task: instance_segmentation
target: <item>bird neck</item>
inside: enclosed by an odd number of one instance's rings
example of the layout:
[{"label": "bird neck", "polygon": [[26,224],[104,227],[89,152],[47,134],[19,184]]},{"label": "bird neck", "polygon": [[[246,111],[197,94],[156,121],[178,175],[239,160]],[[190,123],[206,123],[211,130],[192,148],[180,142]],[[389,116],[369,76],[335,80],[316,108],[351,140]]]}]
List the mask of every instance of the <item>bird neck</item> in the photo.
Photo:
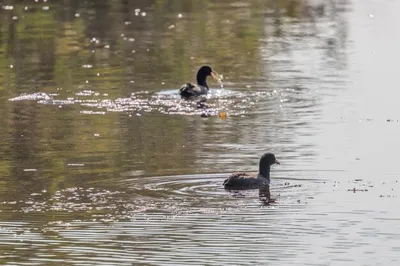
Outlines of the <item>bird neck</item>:
[{"label": "bird neck", "polygon": [[262,167],[262,169],[260,166],[259,172],[262,176],[268,179],[270,178],[270,166],[266,167]]},{"label": "bird neck", "polygon": [[205,87],[208,89],[209,89],[209,88],[206,82],[206,76],[205,76],[200,73],[198,73],[197,76],[197,81],[198,85]]}]

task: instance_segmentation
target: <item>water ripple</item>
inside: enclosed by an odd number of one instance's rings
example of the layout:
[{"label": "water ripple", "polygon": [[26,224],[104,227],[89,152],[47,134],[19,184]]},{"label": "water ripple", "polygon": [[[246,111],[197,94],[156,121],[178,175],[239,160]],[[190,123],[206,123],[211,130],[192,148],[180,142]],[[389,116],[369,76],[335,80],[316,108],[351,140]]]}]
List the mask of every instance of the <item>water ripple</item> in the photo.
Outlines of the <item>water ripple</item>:
[{"label": "water ripple", "polygon": [[[213,174],[141,177],[133,176],[114,181],[115,185],[123,184],[124,191],[88,188],[70,188],[57,191],[52,195],[45,191],[33,193],[26,202],[2,202],[0,206],[3,214],[7,214],[9,205],[19,208],[24,217],[29,217],[30,222],[8,222],[3,220],[0,224],[0,245],[10,247],[0,258],[13,259],[13,253],[29,249],[37,255],[29,263],[34,264],[39,261],[51,263],[59,261],[60,255],[73,264],[86,265],[132,264],[144,262],[158,264],[173,256],[174,263],[211,264],[227,263],[249,265],[262,261],[277,262],[272,265],[290,264],[296,261],[308,261],[320,253],[312,247],[317,237],[320,244],[325,255],[347,254],[362,247],[367,251],[371,249],[371,238],[384,238],[388,247],[400,249],[395,236],[389,229],[377,231],[374,223],[393,225],[399,220],[375,216],[376,212],[364,207],[360,200],[366,197],[378,199],[381,191],[391,191],[396,182],[375,182],[359,179],[346,182],[332,182],[322,178],[306,178],[312,176],[339,175],[341,171],[304,171],[284,172],[276,171],[271,186],[273,196],[277,198],[276,203],[266,206],[259,201],[257,190],[243,191],[240,195],[224,191],[222,181],[227,174],[223,173]],[[38,215],[52,215],[50,221],[42,219],[38,219]],[[353,209],[345,209],[348,199],[353,201]],[[356,261],[349,257],[348,262]],[[344,262],[336,257],[335,261]],[[200,253],[205,256],[195,256]]]},{"label": "water ripple", "polygon": [[143,91],[132,93],[130,97],[126,98],[109,99],[107,94],[102,94],[93,90],[85,89],[75,93],[74,97],[69,97],[61,100],[58,94],[37,93],[31,94],[25,94],[9,99],[11,101],[22,101],[33,100],[41,104],[62,106],[67,105],[79,105],[83,109],[81,112],[87,114],[103,114],[106,112],[126,112],[140,116],[146,113],[157,112],[164,114],[193,115],[201,115],[212,116],[217,115],[221,112],[225,112],[230,116],[236,116],[256,112],[255,106],[258,102],[271,101],[276,101],[290,108],[304,109],[308,110],[315,105],[314,94],[307,90],[295,89],[289,89],[269,91],[246,90],[236,91],[221,89],[212,90],[210,94],[206,97],[204,102],[199,105],[199,101],[190,101],[182,100],[175,90],[168,90],[155,93],[151,93],[148,91]]}]

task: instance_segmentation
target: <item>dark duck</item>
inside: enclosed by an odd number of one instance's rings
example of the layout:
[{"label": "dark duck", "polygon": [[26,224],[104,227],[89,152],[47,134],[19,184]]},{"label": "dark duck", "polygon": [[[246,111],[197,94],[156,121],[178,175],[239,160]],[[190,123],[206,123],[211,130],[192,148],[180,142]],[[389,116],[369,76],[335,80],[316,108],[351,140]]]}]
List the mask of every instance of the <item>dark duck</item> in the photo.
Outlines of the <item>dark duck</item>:
[{"label": "dark duck", "polygon": [[280,162],[276,159],[274,154],[270,153],[266,153],[261,156],[259,164],[259,170],[258,174],[256,173],[248,173],[244,172],[232,173],[223,183],[225,189],[230,190],[260,189],[268,186],[269,191],[270,177],[270,169],[271,165],[276,164],[280,164]]},{"label": "dark duck", "polygon": [[198,70],[197,75],[197,85],[195,84],[190,83],[190,82],[183,85],[182,86],[179,91],[180,96],[185,99],[189,99],[199,97],[197,96],[207,95],[209,88],[206,81],[207,77],[211,75],[215,80],[218,74],[215,72],[213,72],[212,68],[208,66],[203,66]]}]

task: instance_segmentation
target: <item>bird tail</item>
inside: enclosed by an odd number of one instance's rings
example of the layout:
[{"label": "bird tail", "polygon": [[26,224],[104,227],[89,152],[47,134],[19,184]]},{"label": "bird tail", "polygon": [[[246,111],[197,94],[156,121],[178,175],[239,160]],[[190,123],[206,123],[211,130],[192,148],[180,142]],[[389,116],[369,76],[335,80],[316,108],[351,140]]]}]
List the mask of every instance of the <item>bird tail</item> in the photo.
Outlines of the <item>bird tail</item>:
[{"label": "bird tail", "polygon": [[185,83],[187,84],[182,85],[180,89],[179,90],[179,94],[182,95],[180,96],[184,98],[188,98],[195,95],[190,91],[195,87],[194,85],[190,83]]}]

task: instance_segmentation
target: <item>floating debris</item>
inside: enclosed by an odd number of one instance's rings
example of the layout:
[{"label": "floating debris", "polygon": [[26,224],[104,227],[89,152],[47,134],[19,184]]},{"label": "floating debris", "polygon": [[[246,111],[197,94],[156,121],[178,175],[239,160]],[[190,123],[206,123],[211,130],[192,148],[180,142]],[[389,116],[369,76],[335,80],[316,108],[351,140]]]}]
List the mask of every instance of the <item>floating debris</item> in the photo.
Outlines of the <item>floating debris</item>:
[{"label": "floating debris", "polygon": [[221,120],[226,120],[227,118],[227,113],[225,112],[219,112],[219,114],[218,115]]},{"label": "floating debris", "polygon": [[354,189],[349,189],[346,191],[350,191],[354,193],[359,192],[368,192],[368,189],[360,189],[352,188]]}]

